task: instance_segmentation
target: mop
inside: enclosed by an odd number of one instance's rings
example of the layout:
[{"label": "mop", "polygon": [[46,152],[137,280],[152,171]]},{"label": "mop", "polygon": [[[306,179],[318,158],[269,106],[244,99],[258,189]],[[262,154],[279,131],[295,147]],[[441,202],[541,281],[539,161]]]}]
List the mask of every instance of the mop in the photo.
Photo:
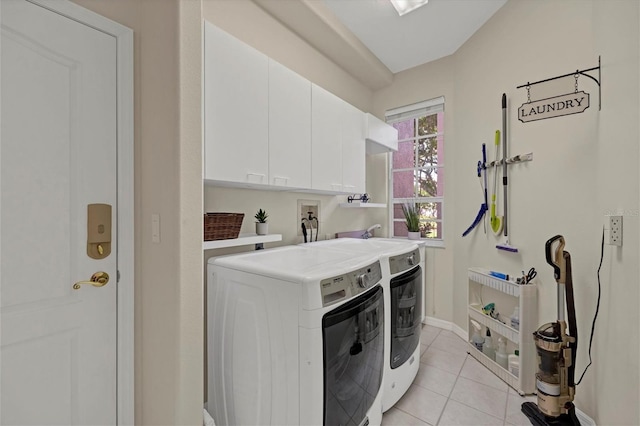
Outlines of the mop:
[{"label": "mop", "polygon": [[496,245],[496,249],[512,252],[518,252],[518,249],[509,244],[507,220],[508,215],[507,214],[508,209],[507,196],[508,189],[507,166],[507,105],[506,94],[503,92],[502,99],[502,126],[503,148],[503,185],[504,191],[503,208],[504,212],[503,217],[503,231],[505,239],[504,243]]},{"label": "mop", "polygon": [[[499,235],[502,231],[502,218],[496,215],[496,208],[497,186],[497,165],[494,171],[494,181],[493,190],[491,198],[492,202],[491,201],[490,223],[494,234]],[[496,164],[498,163],[498,159],[500,139],[500,131],[496,129],[495,136],[495,155],[493,163]]]},{"label": "mop", "polygon": [[[483,142],[482,147],[482,162],[478,160],[477,171],[478,178],[481,178],[482,173],[484,173],[484,186],[481,179],[481,186],[483,190],[484,196],[484,203],[482,204],[478,213],[472,224],[463,232],[462,236],[464,237],[470,233],[480,222],[484,216],[488,209],[487,188],[486,163],[486,146]],[[485,230],[486,233],[486,227]]]}]

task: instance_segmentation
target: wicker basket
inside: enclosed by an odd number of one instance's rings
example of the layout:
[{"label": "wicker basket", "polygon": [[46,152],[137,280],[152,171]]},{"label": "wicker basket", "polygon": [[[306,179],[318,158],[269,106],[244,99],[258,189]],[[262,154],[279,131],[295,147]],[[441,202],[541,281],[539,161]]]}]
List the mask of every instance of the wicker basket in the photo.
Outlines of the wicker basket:
[{"label": "wicker basket", "polygon": [[243,213],[204,213],[204,241],[209,241],[229,239],[233,239],[238,238],[244,215]]}]

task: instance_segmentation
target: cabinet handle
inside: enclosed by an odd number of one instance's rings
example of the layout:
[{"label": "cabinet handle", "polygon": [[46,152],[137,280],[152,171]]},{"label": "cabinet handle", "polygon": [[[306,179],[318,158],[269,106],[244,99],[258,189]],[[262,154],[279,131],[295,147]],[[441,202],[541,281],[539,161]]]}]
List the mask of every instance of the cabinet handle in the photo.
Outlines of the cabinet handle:
[{"label": "cabinet handle", "polygon": [[278,183],[277,182],[277,180],[281,180],[285,181],[285,186],[288,183],[289,177],[275,176],[274,177],[274,184]]},{"label": "cabinet handle", "polygon": [[251,173],[247,173],[247,181],[251,181],[251,176],[256,176],[260,178],[260,182],[261,184],[265,176],[265,174]]}]

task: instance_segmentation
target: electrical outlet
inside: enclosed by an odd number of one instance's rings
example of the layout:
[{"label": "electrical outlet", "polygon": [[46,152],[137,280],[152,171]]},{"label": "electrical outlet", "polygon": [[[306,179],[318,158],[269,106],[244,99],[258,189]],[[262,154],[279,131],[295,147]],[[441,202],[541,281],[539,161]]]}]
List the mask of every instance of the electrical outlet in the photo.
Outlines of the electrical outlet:
[{"label": "electrical outlet", "polygon": [[[297,221],[296,225],[297,229],[297,236],[303,236],[301,224],[304,223],[308,230],[308,232],[311,232],[311,226],[313,227],[314,239],[320,222],[321,222],[320,211],[320,201],[316,200],[298,200],[297,205],[297,213],[296,215]],[[313,220],[309,221],[309,217],[313,218]]]},{"label": "electrical outlet", "polygon": [[623,223],[622,216],[609,216],[609,245],[622,246],[622,227]]}]

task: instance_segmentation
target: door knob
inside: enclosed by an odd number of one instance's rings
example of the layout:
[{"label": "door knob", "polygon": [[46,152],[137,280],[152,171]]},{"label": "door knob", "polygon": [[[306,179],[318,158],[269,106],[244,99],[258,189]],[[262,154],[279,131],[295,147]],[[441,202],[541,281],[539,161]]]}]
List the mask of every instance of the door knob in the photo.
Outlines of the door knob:
[{"label": "door knob", "polygon": [[73,289],[76,290],[80,289],[82,285],[88,284],[97,287],[101,287],[107,284],[109,280],[109,275],[105,272],[100,271],[93,274],[89,281],[83,281],[77,282],[73,285]]}]

